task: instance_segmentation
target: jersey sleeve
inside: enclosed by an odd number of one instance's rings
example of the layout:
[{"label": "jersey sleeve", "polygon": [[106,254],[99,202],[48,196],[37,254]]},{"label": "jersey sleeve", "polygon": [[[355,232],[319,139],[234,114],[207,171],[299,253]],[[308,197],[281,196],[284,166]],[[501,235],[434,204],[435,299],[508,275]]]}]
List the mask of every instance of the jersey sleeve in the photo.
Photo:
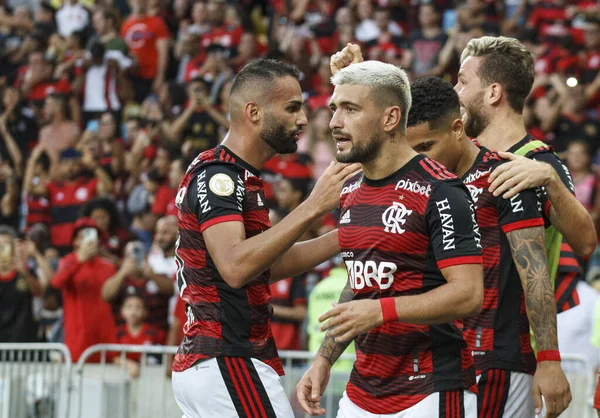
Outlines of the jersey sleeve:
[{"label": "jersey sleeve", "polygon": [[438,265],[440,269],[463,264],[479,264],[483,262],[481,252],[481,240],[474,210],[474,206],[467,190],[460,180],[439,182],[434,190],[428,203],[425,213],[425,218],[432,248]]},{"label": "jersey sleeve", "polygon": [[240,173],[230,166],[221,164],[211,164],[201,170],[190,183],[187,194],[189,206],[195,213],[201,232],[218,223],[236,221],[243,222],[243,204],[246,194],[244,183]]},{"label": "jersey sleeve", "polygon": [[505,234],[516,230],[540,226],[544,226],[544,221],[543,216],[538,207],[538,199],[534,189],[529,189],[521,192],[509,199],[505,199],[500,196],[496,198],[499,224]]},{"label": "jersey sleeve", "polygon": [[[570,173],[567,168],[553,152],[544,152],[532,156],[532,159],[550,164],[555,170],[562,182],[573,195],[575,195],[575,190],[573,181]],[[541,201],[544,214],[547,218],[550,211],[551,204],[546,193],[545,192],[540,194],[540,201]]]}]

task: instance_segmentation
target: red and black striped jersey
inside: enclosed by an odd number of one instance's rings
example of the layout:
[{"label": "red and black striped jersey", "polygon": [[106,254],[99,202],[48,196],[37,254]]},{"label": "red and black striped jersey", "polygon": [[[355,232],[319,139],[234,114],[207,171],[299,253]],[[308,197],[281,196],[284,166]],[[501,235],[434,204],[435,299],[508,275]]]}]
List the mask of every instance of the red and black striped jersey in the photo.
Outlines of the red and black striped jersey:
[{"label": "red and black striped jersey", "polygon": [[538,200],[534,190],[526,190],[509,199],[494,196],[489,190],[488,178],[492,171],[504,161],[496,154],[482,147],[474,164],[462,179],[469,191],[474,202],[480,232],[482,239],[484,266],[484,300],[481,311],[477,316],[465,319],[463,335],[474,358],[477,374],[480,374],[491,368],[534,374],[536,363],[530,340],[529,327],[523,290],[506,234],[516,230],[544,225],[544,220],[538,206]]},{"label": "red and black striped jersey", "polygon": [[184,371],[200,359],[226,356],[255,358],[269,365],[282,376],[283,370],[272,334],[270,319],[271,314],[269,281],[270,269],[264,272],[240,289],[231,288],[220,275],[207,249],[202,233],[209,227],[222,222],[235,221],[243,222],[247,239],[266,231],[270,226],[264,193],[263,183],[256,170],[223,146],[201,153],[190,166],[177,192],[176,203],[178,209],[179,237],[177,242],[176,259],[178,266],[177,279],[181,297],[186,302],[188,320],[184,327],[184,337],[174,361],[173,371]]},{"label": "red and black striped jersey", "polygon": [[27,228],[28,228],[37,223],[42,223],[46,225],[51,225],[51,214],[49,201],[47,197],[41,196],[36,196],[29,193],[25,193],[25,200],[27,208],[26,223]]},{"label": "red and black striped jersey", "polygon": [[[473,204],[467,189],[460,180],[439,163],[420,155],[386,178],[377,181],[357,176],[347,182],[342,190],[339,230],[339,244],[348,272],[355,299],[375,299],[425,293],[446,283],[440,269],[457,265],[482,263],[480,241]],[[438,325],[420,325],[396,322],[384,324],[355,339],[357,359],[347,387],[347,395],[359,407],[375,414],[389,414],[405,410],[435,392],[459,389],[474,390],[475,378],[473,359],[462,336],[463,322],[458,320]]]},{"label": "red and black striped jersey", "polygon": [[95,197],[98,180],[97,178],[91,178],[81,177],[72,182],[58,181],[51,182],[47,185],[48,199],[50,203],[51,217],[52,222],[50,227],[51,239],[51,244],[58,249],[61,255],[63,255],[71,251],[72,245],[74,226],[75,221],[79,218],[79,211],[84,204]]}]

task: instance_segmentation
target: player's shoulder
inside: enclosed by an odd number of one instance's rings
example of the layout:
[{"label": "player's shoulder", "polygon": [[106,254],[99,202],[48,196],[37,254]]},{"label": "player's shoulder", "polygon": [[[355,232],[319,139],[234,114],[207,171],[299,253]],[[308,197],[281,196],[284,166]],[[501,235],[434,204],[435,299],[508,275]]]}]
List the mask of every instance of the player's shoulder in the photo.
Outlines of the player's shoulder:
[{"label": "player's shoulder", "polygon": [[361,171],[347,180],[344,184],[341,191],[340,197],[345,197],[345,196],[354,192],[359,189],[361,184],[362,184],[363,174]]},{"label": "player's shoulder", "polygon": [[474,164],[465,175],[464,174],[462,180],[466,185],[480,181],[485,181],[496,167],[506,162],[498,154],[483,147],[480,147],[481,149]]},{"label": "player's shoulder", "polygon": [[422,177],[421,182],[424,184],[429,184],[432,189],[448,186],[454,184],[461,184],[462,182],[458,177],[442,164],[437,161],[427,157],[422,157],[416,166]]}]

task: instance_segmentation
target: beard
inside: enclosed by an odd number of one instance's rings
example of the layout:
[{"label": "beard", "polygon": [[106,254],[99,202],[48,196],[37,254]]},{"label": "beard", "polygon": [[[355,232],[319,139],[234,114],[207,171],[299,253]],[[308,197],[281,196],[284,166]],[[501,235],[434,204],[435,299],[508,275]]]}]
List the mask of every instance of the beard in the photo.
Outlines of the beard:
[{"label": "beard", "polygon": [[342,152],[338,151],[336,154],[337,161],[341,163],[368,163],[376,159],[381,149],[382,141],[380,133],[376,132],[370,137],[368,141],[361,143],[354,143],[350,137],[349,138],[351,142],[351,148],[347,151]]},{"label": "beard", "polygon": [[298,147],[296,140],[296,136],[300,131],[299,129],[289,130],[279,123],[276,118],[269,114],[266,114],[265,119],[264,126],[260,134],[260,138],[265,142],[279,154],[288,154],[296,152]]},{"label": "beard", "polygon": [[480,96],[476,99],[474,104],[469,108],[464,107],[467,114],[467,117],[465,123],[465,132],[468,136],[472,138],[476,138],[486,129],[489,124],[489,118],[485,115],[481,109],[483,109],[483,91]]}]

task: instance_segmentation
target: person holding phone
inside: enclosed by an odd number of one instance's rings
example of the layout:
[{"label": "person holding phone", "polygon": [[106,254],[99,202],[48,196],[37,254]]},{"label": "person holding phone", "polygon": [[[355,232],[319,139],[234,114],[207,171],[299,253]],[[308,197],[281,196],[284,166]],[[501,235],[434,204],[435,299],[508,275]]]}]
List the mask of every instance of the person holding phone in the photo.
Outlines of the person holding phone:
[{"label": "person holding phone", "polygon": [[139,241],[134,241],[127,244],[125,248],[125,258],[120,268],[102,287],[102,297],[106,302],[111,303],[115,322],[119,327],[125,323],[120,311],[120,308],[125,298],[129,295],[136,294],[142,297],[148,309],[149,314],[146,320],[166,333],[168,329],[169,300],[174,293],[174,281],[161,274],[155,274],[146,262],[146,251],[144,245]]},{"label": "person holding phone", "polygon": [[[107,280],[115,274],[116,268],[112,262],[99,256],[99,243],[101,236],[101,231],[91,218],[82,217],[75,224],[72,238],[74,251],[62,258],[59,263],[58,269],[51,281],[53,287],[62,291],[63,300],[65,343],[69,349],[74,360],[78,359],[85,349],[95,344],[115,342],[115,327],[109,304],[102,300],[101,293],[102,287]],[[97,361],[99,357],[91,360]]]},{"label": "person holding phone", "polygon": [[42,295],[42,286],[34,275],[27,269],[25,249],[23,245],[17,242],[15,229],[1,224],[0,229],[0,342],[9,342],[13,343],[22,342],[37,342],[38,326],[33,317],[32,304],[33,297]]}]

